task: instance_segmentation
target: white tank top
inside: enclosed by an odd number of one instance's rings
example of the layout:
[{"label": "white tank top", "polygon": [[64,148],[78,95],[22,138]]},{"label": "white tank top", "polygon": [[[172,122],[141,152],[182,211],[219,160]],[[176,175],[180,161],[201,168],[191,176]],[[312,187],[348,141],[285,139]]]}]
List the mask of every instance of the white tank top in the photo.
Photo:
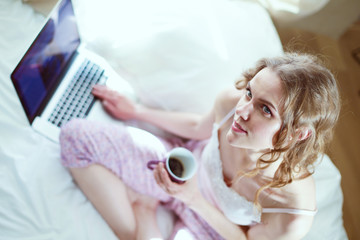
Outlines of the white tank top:
[{"label": "white tank top", "polygon": [[263,208],[261,212],[256,208],[253,202],[249,201],[244,197],[240,195],[231,188],[228,187],[224,181],[222,163],[220,158],[218,134],[218,129],[234,114],[235,110],[230,111],[219,124],[215,123],[214,124],[212,132],[212,136],[202,152],[198,175],[198,179],[201,191],[205,198],[221,210],[228,219],[234,223],[240,225],[252,225],[261,222],[261,213],[277,213],[299,214],[312,216],[316,215],[316,211],[282,208]]}]

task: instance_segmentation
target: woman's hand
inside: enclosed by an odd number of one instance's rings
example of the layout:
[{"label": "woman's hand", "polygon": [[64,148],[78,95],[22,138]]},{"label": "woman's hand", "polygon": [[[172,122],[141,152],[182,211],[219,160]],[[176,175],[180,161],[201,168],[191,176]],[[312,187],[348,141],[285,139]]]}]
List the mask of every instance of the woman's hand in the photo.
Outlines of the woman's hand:
[{"label": "woman's hand", "polygon": [[100,100],[104,108],[109,114],[115,118],[123,120],[128,120],[136,118],[137,110],[138,105],[131,100],[125,96],[103,85],[95,85],[92,90],[92,94]]},{"label": "woman's hand", "polygon": [[201,194],[198,188],[197,181],[197,177],[196,175],[182,184],[177,184],[179,183],[172,182],[167,172],[163,163],[159,163],[154,170],[154,176],[157,183],[164,191],[175,198],[179,199],[187,205],[189,206],[189,205],[193,204],[193,200],[200,196],[201,196]]}]

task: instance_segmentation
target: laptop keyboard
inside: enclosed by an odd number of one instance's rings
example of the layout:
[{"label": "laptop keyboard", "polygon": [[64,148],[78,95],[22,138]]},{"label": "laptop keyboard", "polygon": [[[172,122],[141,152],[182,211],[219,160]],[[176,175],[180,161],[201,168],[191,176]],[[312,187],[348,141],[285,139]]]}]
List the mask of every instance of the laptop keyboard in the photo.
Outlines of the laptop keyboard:
[{"label": "laptop keyboard", "polygon": [[92,87],[99,82],[104,72],[104,70],[97,65],[88,60],[85,60],[73,78],[48,120],[52,123],[60,127],[67,122],[73,118],[83,118],[88,115],[89,111],[94,103],[95,101],[94,97],[91,93]]}]

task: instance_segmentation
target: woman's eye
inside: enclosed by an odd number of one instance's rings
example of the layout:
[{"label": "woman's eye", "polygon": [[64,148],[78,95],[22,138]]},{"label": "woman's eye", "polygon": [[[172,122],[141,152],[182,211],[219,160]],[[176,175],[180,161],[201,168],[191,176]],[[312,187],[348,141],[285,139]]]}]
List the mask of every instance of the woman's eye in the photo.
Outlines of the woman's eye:
[{"label": "woman's eye", "polygon": [[265,105],[263,107],[263,111],[267,114],[271,114],[271,110]]},{"label": "woman's eye", "polygon": [[250,90],[248,89],[246,89],[246,93],[247,97],[252,98],[252,95]]}]

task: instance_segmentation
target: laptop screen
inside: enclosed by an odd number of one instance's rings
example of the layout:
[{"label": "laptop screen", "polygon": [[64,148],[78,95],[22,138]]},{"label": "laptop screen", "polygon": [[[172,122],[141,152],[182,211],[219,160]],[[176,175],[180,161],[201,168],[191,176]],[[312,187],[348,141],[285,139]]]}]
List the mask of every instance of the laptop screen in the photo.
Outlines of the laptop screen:
[{"label": "laptop screen", "polygon": [[46,103],[61,80],[62,74],[67,67],[71,59],[80,43],[80,39],[72,5],[70,0],[62,0],[55,9],[47,22],[38,35],[13,72],[11,78],[15,87],[30,123],[34,120],[35,116],[39,114],[46,105]]}]

